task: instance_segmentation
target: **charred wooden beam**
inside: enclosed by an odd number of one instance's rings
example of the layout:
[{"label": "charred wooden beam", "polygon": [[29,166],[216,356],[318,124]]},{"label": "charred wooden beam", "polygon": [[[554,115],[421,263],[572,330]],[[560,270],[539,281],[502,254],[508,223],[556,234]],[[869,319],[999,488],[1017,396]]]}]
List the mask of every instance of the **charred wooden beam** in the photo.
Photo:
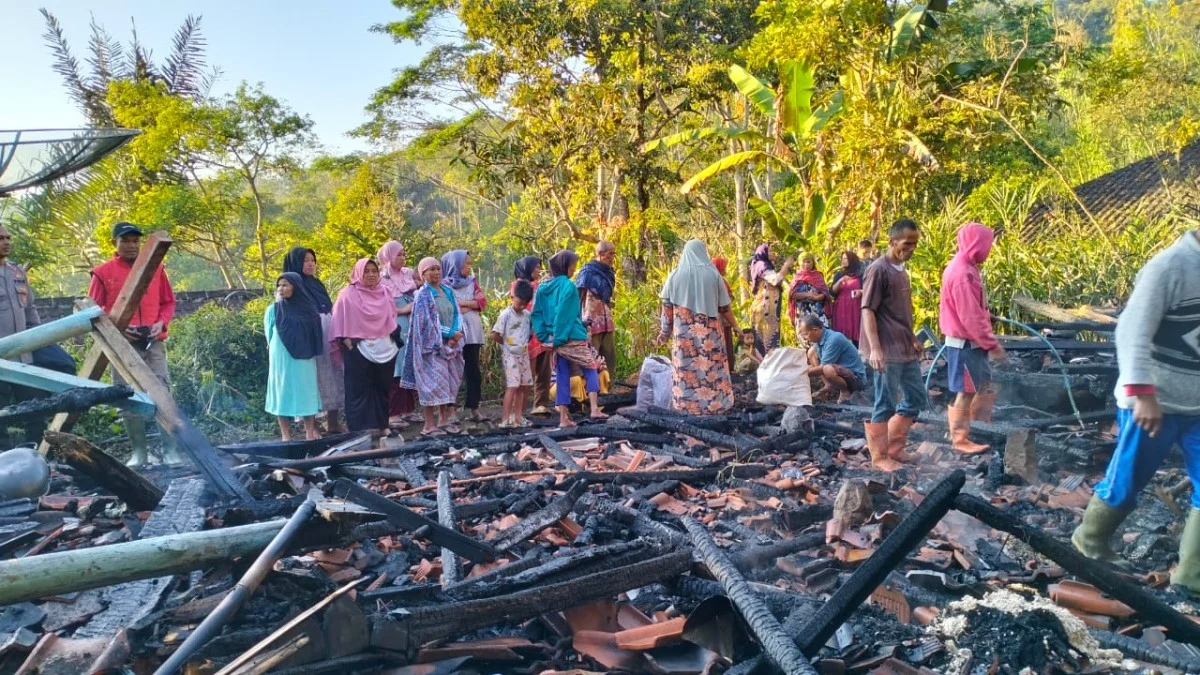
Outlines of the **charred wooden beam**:
[{"label": "charred wooden beam", "polygon": [[802,535],[771,544],[749,547],[733,557],[734,564],[741,572],[746,573],[770,564],[779,558],[798,552],[821,546],[825,543],[825,536],[823,532]]},{"label": "charred wooden beam", "polygon": [[692,425],[680,418],[657,415],[634,409],[622,412],[624,416],[637,421],[656,426],[677,433],[683,434],[717,447],[721,447],[737,451],[741,451],[745,449],[746,444],[726,434]]},{"label": "charred wooden beam", "polygon": [[[438,473],[437,488],[437,504],[439,521],[441,525],[452,530],[456,529],[456,522],[455,507],[450,488],[451,478],[449,471],[442,471]],[[449,585],[458,581],[460,577],[460,568],[458,556],[451,548],[442,547],[442,557],[443,569],[441,580],[444,585]]]},{"label": "charred wooden beam", "polygon": [[960,470],[956,470],[937,484],[915,509],[886,537],[880,546],[851,576],[817,612],[794,635],[802,651],[813,656],[837,629],[871,594],[954,505],[955,496],[959,494],[965,482],[965,474]]},{"label": "charred wooden beam", "polygon": [[402,457],[397,459],[397,465],[406,477],[406,480],[411,487],[420,487],[429,484],[424,474],[413,459],[409,457]]},{"label": "charred wooden beam", "polygon": [[539,441],[546,449],[559,463],[563,468],[578,471],[583,471],[583,467],[581,467],[563,446],[548,436],[543,434],[538,437]]},{"label": "charred wooden beam", "polygon": [[1043,529],[1028,524],[1022,520],[999,509],[972,495],[959,495],[954,502],[954,508],[981,521],[990,527],[1013,535],[1072,574],[1095,586],[1103,592],[1131,607],[1146,620],[1166,627],[1174,639],[1200,646],[1200,626],[1147,591],[1122,579],[1104,564],[1088,558],[1077,552],[1071,544],[1060,541],[1045,533]]},{"label": "charred wooden beam", "polygon": [[330,467],[382,459],[388,459],[421,452],[440,453],[450,449],[450,443],[443,440],[428,440],[405,444],[398,448],[392,448],[344,453],[330,456],[315,457],[297,460],[282,460],[265,462],[264,466],[270,468],[284,468],[304,471],[324,467]]},{"label": "charred wooden beam", "polygon": [[494,547],[459,533],[389,500],[345,478],[340,478],[335,481],[332,487],[332,495],[348,499],[385,516],[396,527],[410,531],[416,536],[426,537],[440,546],[449,548],[475,562],[487,562],[495,559],[496,551]]},{"label": "charred wooden beam", "polygon": [[153,510],[163,497],[164,492],[148,480],[84,439],[70,434],[47,430],[45,434],[45,439],[55,459],[73,467],[125,502],[127,506],[135,511]]},{"label": "charred wooden beam", "polygon": [[611,518],[630,527],[634,534],[655,539],[671,545],[682,545],[687,539],[685,535],[634,510],[625,507],[610,500],[589,495],[585,495],[579,501],[603,516]]},{"label": "charred wooden beam", "polygon": [[691,517],[684,517],[682,521],[691,538],[696,556],[719,581],[769,658],[787,674],[815,675],[815,671],[804,655],[784,632],[779,622],[763,602],[754,592],[735,566],[717,546],[703,525]]},{"label": "charred wooden beam", "polygon": [[490,583],[482,583],[458,590],[446,589],[444,595],[454,600],[471,600],[511,593],[542,583],[549,578],[576,570],[580,567],[594,563],[602,563],[606,566],[617,567],[610,564],[615,556],[632,552],[642,552],[649,558],[652,552],[645,542],[620,542],[604,546],[591,547],[582,551],[570,551],[555,556],[538,566],[509,575],[500,577]]},{"label": "charred wooden beam", "polygon": [[31,399],[0,409],[0,424],[9,424],[32,419],[44,419],[61,412],[82,413],[97,405],[108,404],[126,400],[134,395],[134,391],[128,386],[120,385],[100,388],[86,387],[70,388],[48,397]]},{"label": "charred wooden beam", "polygon": [[503,552],[525,541],[544,529],[556,523],[568,514],[587,488],[587,482],[583,480],[577,480],[566,493],[556,498],[548,505],[520,522],[505,530],[492,542],[497,550]]},{"label": "charred wooden beam", "polygon": [[688,569],[691,561],[691,550],[684,550],[564,582],[539,587],[504,596],[456,603],[396,610],[375,620],[372,627],[371,646],[411,655],[424,643],[444,639],[496,624],[520,622],[543,613],[561,611],[568,608],[675,577]]}]

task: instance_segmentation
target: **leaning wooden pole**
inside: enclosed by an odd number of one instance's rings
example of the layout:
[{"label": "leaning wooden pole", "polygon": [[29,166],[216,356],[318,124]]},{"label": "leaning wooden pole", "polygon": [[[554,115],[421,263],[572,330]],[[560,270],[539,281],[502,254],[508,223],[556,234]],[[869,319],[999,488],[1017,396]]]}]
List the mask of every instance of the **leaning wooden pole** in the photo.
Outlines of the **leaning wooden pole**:
[{"label": "leaning wooden pole", "polygon": [[691,517],[684,517],[682,521],[691,538],[696,556],[719,581],[730,599],[737,608],[770,659],[786,674],[816,675],[816,671],[790,637],[785,634],[780,624],[763,601],[754,592],[733,563],[717,546],[703,525]]},{"label": "leaning wooden pole", "polygon": [[1094,585],[1100,590],[1134,609],[1147,621],[1167,627],[1172,639],[1200,646],[1200,626],[1147,591],[1124,580],[1104,564],[1090,559],[1077,552],[1072,546],[1046,534],[1042,529],[1030,525],[974,496],[962,494],[957,496],[954,505],[956,509],[981,521],[990,527],[1013,535],[1072,574]]}]

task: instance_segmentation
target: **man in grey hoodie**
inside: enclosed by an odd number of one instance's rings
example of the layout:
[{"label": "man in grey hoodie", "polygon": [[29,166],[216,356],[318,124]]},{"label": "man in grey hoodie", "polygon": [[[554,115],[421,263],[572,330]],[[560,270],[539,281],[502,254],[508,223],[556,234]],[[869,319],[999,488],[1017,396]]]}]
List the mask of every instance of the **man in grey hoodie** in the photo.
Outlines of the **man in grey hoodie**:
[{"label": "man in grey hoodie", "polygon": [[1116,334],[1119,375],[1116,392],[1119,433],[1115,452],[1071,540],[1077,549],[1089,557],[1116,563],[1122,562],[1109,545],[1111,536],[1135,505],[1138,493],[1147,485],[1173,445],[1179,444],[1193,486],[1192,507],[1180,541],[1180,560],[1171,582],[1200,594],[1200,231],[1191,231],[1149,261],[1137,277],[1133,291],[1119,319]]}]

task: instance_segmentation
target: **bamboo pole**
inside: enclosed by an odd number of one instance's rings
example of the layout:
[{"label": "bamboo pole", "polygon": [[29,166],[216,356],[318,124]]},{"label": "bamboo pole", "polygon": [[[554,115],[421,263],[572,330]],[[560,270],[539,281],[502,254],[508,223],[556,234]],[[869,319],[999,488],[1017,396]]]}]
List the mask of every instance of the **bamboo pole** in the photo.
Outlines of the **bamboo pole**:
[{"label": "bamboo pole", "polygon": [[0,359],[12,359],[46,346],[88,333],[92,330],[92,320],[102,315],[104,310],[97,306],[91,306],[62,318],[46,323],[0,338]]},{"label": "bamboo pole", "polygon": [[31,557],[0,561],[0,606],[56,595],[64,594],[131,581],[185,572],[261,551],[284,525],[285,521],[279,520],[243,526],[160,537],[91,548],[57,552]]}]

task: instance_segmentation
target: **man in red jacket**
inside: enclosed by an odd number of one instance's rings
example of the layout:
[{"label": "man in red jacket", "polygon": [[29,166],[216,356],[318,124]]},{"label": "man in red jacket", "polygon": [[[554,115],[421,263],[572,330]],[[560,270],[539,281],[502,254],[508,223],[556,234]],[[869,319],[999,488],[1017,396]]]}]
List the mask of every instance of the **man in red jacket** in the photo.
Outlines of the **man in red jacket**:
[{"label": "man in red jacket", "polygon": [[990,411],[995,395],[991,390],[992,375],[988,359],[999,360],[1005,359],[1005,350],[1000,345],[993,331],[979,267],[987,260],[994,242],[994,233],[992,229],[978,223],[967,223],[957,233],[958,252],[944,271],[939,306],[939,323],[945,338],[945,351],[948,367],[949,389],[958,396],[947,409],[952,447],[963,454],[978,454],[987,450],[988,446],[974,443],[968,439],[972,418],[990,422]]},{"label": "man in red jacket", "polygon": [[[169,382],[165,344],[168,334],[168,328],[175,310],[176,300],[164,270],[160,264],[145,292],[136,312],[125,330],[125,337],[135,348],[152,371],[165,384]],[[93,269],[88,294],[106,313],[111,311],[140,251],[143,231],[135,225],[124,221],[114,225],[112,233],[116,250],[113,259]],[[125,422],[132,449],[131,465],[141,465],[147,461],[146,429],[144,419],[135,415],[125,415]],[[114,384],[126,384],[115,368],[111,371]],[[174,454],[172,446],[164,441],[164,449],[169,458]]]}]

